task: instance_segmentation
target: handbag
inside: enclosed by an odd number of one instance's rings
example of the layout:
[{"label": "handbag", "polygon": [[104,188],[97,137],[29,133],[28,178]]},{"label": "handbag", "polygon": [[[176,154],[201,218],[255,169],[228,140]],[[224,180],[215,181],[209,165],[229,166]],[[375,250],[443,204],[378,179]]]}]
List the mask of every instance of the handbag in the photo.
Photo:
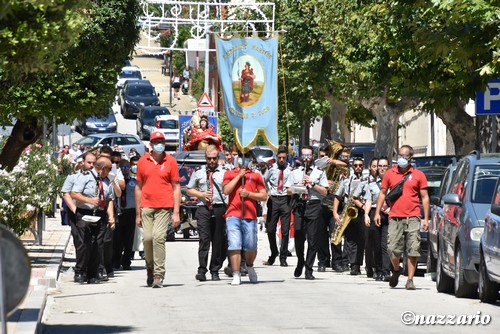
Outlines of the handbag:
[{"label": "handbag", "polygon": [[391,205],[402,195],[403,191],[403,187],[405,182],[409,177],[412,173],[410,171],[403,179],[394,186],[386,196],[386,200],[389,205]]}]

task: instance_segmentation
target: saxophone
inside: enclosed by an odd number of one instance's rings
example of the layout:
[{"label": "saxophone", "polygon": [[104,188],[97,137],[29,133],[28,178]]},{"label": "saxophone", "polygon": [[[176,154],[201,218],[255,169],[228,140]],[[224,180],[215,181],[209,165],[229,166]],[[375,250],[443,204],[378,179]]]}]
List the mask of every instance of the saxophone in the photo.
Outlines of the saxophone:
[{"label": "saxophone", "polygon": [[[358,214],[358,210],[353,203],[353,195],[356,187],[351,187],[351,191],[341,214],[342,220],[340,224],[335,224],[333,232],[332,231],[331,242],[332,244],[336,245],[340,244],[343,235],[346,228],[352,219],[357,218]],[[354,183],[353,181],[350,182]]]}]

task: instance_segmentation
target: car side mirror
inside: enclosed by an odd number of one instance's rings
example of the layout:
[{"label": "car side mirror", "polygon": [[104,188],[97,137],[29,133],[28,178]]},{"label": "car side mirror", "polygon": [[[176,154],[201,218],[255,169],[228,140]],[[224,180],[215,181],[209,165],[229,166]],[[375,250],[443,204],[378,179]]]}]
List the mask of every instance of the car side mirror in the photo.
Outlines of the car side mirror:
[{"label": "car side mirror", "polygon": [[462,203],[458,194],[447,194],[443,196],[443,202],[446,204],[460,206],[462,205]]},{"label": "car side mirror", "polygon": [[491,212],[495,215],[500,216],[500,204],[492,204],[491,207]]},{"label": "car side mirror", "polygon": [[432,195],[434,196],[430,196],[430,200],[431,204],[436,206],[440,206],[440,202],[441,202],[440,198],[438,196]]},{"label": "car side mirror", "polygon": [[157,93],[158,98],[160,95],[160,93]]}]

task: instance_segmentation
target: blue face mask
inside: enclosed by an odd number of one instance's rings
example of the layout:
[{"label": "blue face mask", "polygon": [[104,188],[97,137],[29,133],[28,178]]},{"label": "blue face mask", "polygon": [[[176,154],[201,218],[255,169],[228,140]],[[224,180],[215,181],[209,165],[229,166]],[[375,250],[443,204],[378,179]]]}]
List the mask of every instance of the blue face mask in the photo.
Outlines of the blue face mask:
[{"label": "blue face mask", "polygon": [[397,163],[399,167],[404,168],[408,166],[408,160],[402,157],[400,157],[399,159],[398,157]]},{"label": "blue face mask", "polygon": [[248,158],[246,158],[242,157],[244,158],[239,157],[238,160],[238,165],[248,166],[251,160]]},{"label": "blue face mask", "polygon": [[161,143],[158,143],[153,145],[153,148],[156,153],[163,153],[165,149],[165,144]]}]

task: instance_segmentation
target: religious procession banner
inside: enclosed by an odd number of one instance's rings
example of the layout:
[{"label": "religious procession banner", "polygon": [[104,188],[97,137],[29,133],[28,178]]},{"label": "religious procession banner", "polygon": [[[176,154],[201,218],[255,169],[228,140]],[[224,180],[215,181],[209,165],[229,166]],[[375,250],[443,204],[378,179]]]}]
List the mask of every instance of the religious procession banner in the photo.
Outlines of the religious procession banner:
[{"label": "religious procession banner", "polygon": [[277,150],[278,145],[277,116],[278,97],[277,90],[277,73],[278,37],[263,39],[257,37],[224,39],[217,36],[216,41],[217,58],[219,75],[222,88],[224,110],[232,127],[236,146],[245,153],[256,141],[259,134],[263,137],[267,144]]}]

